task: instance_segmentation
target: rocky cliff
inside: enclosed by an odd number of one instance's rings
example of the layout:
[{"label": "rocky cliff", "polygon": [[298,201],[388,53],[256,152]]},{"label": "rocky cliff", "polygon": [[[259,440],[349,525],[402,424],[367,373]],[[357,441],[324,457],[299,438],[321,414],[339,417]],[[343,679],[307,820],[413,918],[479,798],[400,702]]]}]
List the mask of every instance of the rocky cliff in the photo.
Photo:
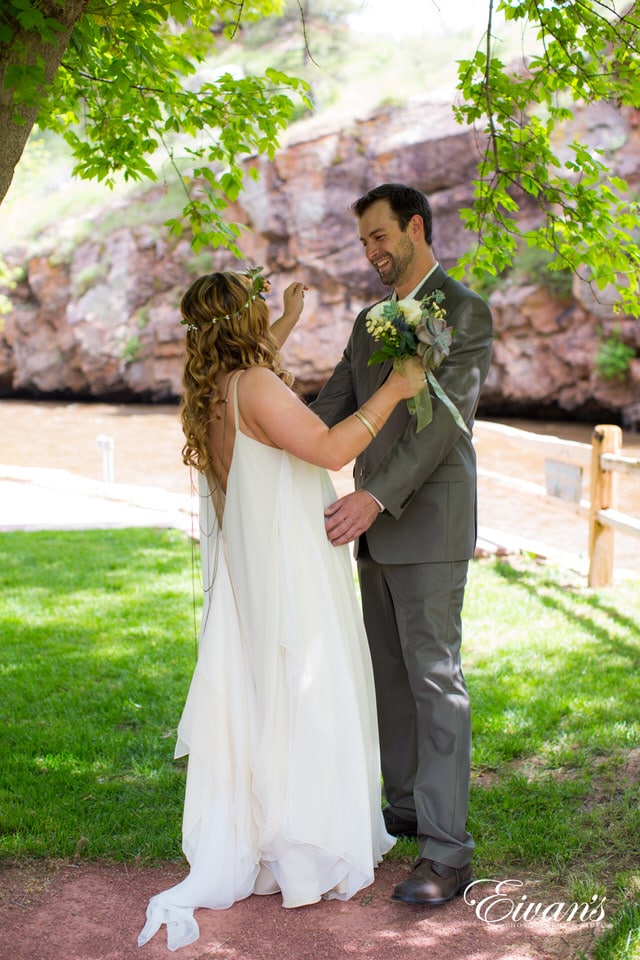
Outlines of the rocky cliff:
[{"label": "rocky cliff", "polygon": [[[309,284],[304,319],[286,344],[285,359],[305,393],[316,393],[339,357],[358,308],[385,293],[362,253],[349,207],[355,198],[377,183],[391,180],[411,183],[430,196],[434,215],[434,250],[443,267],[451,266],[471,243],[460,224],[458,209],[470,204],[478,152],[477,135],[456,125],[447,105],[418,103],[382,111],[345,129],[324,131],[301,126],[273,161],[253,160],[261,175],[259,181],[248,180],[247,190],[229,214],[250,229],[240,242],[249,264],[263,264],[274,285],[269,300],[278,311],[283,288],[295,277]],[[172,241],[164,229],[153,226],[153,212],[165,201],[158,187],[137,198],[134,225],[113,226],[113,209],[86,226],[85,235],[66,256],[60,253],[59,225],[40,238],[37,253],[17,249],[3,252],[8,262],[21,268],[22,278],[9,294],[14,306],[0,333],[0,395],[84,399],[166,401],[179,396],[184,328],[179,325],[178,306],[182,293],[196,274],[239,265],[225,250],[194,254],[185,240]],[[494,360],[481,402],[483,414],[603,417],[633,426],[640,423],[640,358],[632,359],[622,380],[603,380],[595,373],[594,360],[602,339],[614,336],[640,353],[640,323],[614,315],[609,303],[595,301],[592,292],[577,283],[561,297],[526,279],[507,283],[490,295],[496,326]],[[640,184],[640,135],[635,116],[624,117],[613,107],[599,107],[580,113],[581,134],[595,147],[611,149],[612,166],[636,189]]]}]

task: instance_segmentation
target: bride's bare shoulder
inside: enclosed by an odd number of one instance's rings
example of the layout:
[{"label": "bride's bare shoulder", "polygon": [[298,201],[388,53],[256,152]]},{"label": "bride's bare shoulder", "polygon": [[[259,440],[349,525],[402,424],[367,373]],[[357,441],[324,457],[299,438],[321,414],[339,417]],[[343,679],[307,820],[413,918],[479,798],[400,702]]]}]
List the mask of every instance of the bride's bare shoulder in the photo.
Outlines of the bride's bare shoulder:
[{"label": "bride's bare shoulder", "polygon": [[240,378],[241,386],[244,385],[245,389],[256,390],[268,389],[273,390],[281,390],[285,385],[273,371],[267,367],[261,366],[251,366],[243,371]]}]

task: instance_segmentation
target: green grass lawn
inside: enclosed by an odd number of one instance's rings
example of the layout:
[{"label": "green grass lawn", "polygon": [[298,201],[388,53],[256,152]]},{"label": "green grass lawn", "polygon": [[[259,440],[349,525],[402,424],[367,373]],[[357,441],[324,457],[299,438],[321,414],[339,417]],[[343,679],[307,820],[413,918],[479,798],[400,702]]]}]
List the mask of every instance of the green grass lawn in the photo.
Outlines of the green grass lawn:
[{"label": "green grass lawn", "polygon": [[[3,740],[0,756],[0,858],[103,858],[122,861],[179,859],[185,763],[172,760],[177,725],[195,661],[200,595],[198,548],[177,531],[136,530],[0,534],[0,710]],[[469,827],[477,841],[474,868],[476,877],[533,876],[557,885],[570,900],[604,896],[619,916],[608,936],[619,940],[597,959],[631,960],[640,948],[640,580],[629,580],[598,591],[588,590],[581,578],[525,558],[478,560],[471,565],[464,619],[464,664],[473,706],[474,756]],[[396,845],[396,856],[416,855],[416,844],[406,840]]]},{"label": "green grass lawn", "polygon": [[184,767],[172,759],[176,728],[195,658],[194,591],[199,603],[199,582],[192,583],[192,545],[174,531],[129,530],[29,534],[13,533],[0,536],[0,704],[4,742],[0,757],[1,855],[69,857],[79,851],[88,856],[118,859],[175,857],[180,855],[179,839]]}]

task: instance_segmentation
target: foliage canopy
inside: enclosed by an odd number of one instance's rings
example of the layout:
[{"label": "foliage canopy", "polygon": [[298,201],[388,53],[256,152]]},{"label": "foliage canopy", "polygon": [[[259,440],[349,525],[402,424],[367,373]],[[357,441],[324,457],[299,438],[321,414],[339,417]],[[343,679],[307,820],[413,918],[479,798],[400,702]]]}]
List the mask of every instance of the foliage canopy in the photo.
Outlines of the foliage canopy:
[{"label": "foliage canopy", "polygon": [[[294,108],[294,95],[305,98],[305,82],[269,68],[263,76],[241,76],[229,69],[211,77],[202,66],[217,37],[233,38],[241,34],[243,23],[279,12],[279,0],[168,0],[89,0],[75,24],[52,81],[46,84],[46,59],[33,56],[34,44],[42,42],[49,53],[56,48],[61,30],[58,16],[64,4],[10,0],[0,16],[0,55],[3,47],[12,51],[3,82],[13,93],[13,122],[19,125],[25,111],[36,109],[38,126],[61,133],[71,146],[76,162],[74,174],[112,184],[116,172],[128,179],[157,179],[150,157],[161,147],[179,173],[186,192],[184,214],[190,224],[195,250],[204,244],[234,246],[239,230],[225,222],[220,211],[240,194],[245,174],[242,159],[256,152],[273,157],[281,130],[286,126]],[[190,161],[178,170],[175,148]],[[174,220],[171,226],[179,232],[183,222]]]},{"label": "foliage canopy", "polygon": [[[3,113],[10,113],[9,133],[34,123],[61,133],[73,147],[77,175],[110,183],[117,172],[129,179],[156,178],[152,155],[161,149],[177,171],[185,191],[184,218],[170,222],[177,232],[188,220],[196,250],[205,245],[236,247],[239,229],[224,220],[223,210],[242,191],[245,175],[254,176],[246,157],[259,152],[273,157],[280,134],[300,102],[309,106],[307,84],[274,68],[258,77],[229,69],[213,72],[206,58],[215,44],[241,40],[245,26],[283,13],[280,0],[7,0],[0,13],[0,169],[16,163],[22,148],[6,164]],[[475,127],[484,146],[472,207],[462,211],[463,222],[477,240],[457,269],[483,281],[512,266],[517,251],[525,245],[551,253],[551,269],[573,271],[600,290],[612,284],[618,291],[620,310],[640,316],[640,205],[623,178],[611,175],[610,155],[579,134],[567,145],[576,104],[601,103],[632,111],[640,109],[640,22],[634,2],[625,10],[614,0],[486,0],[488,30],[472,57],[459,62],[457,120]],[[496,53],[495,20],[498,14],[536,39],[534,50],[515,68]],[[295,0],[301,41],[308,36],[311,0]]]},{"label": "foliage canopy", "polygon": [[[519,242],[554,253],[553,267],[572,270],[600,289],[611,284],[618,288],[621,308],[634,315],[640,314],[640,249],[638,245],[640,206],[622,178],[611,175],[606,150],[593,148],[576,137],[560,155],[559,132],[574,120],[574,105],[599,102],[637,110],[640,106],[640,24],[635,5],[620,13],[612,0],[565,0],[557,3],[532,0],[489,0],[486,42],[472,57],[459,63],[459,84],[462,100],[454,110],[460,123],[475,125],[486,138],[473,207],[462,211],[463,222],[479,239],[460,267],[476,275],[495,274],[512,265]],[[515,68],[504,63],[494,52],[493,23],[494,11],[535,29],[538,50]],[[541,225],[529,229],[516,216],[532,204],[544,214]]]}]

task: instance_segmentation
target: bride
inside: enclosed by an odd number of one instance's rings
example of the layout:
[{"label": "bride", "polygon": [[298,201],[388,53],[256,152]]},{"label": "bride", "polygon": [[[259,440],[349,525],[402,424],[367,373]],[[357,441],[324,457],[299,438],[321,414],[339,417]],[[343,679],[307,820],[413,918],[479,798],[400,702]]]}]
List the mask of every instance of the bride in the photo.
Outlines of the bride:
[{"label": "bride", "polygon": [[213,273],[195,280],[181,302],[182,321],[187,327],[181,418],[185,438],[183,461],[199,471],[200,539],[204,600],[197,662],[179,728],[175,756],[189,755],[183,822],[183,849],[191,870],[181,883],[151,898],[138,945],[146,943],[165,922],[170,950],[187,945],[199,937],[194,908],[223,909],[252,894],[279,894],[284,907],[296,907],[330,898],[347,899],[373,882],[374,869],[395,841],[385,831],[381,810],[379,757],[372,671],[347,547],[332,548],[325,535],[324,509],[337,498],[325,468],[339,470],[367,447],[400,400],[414,396],[425,384],[419,361],[408,361],[402,374],[394,371],[364,406],[330,429],[291,391],[292,378],[282,367],[278,351],[302,313],[305,286],[294,282],[284,292],[284,314],[271,326],[262,293],[268,287],[258,271]]}]

